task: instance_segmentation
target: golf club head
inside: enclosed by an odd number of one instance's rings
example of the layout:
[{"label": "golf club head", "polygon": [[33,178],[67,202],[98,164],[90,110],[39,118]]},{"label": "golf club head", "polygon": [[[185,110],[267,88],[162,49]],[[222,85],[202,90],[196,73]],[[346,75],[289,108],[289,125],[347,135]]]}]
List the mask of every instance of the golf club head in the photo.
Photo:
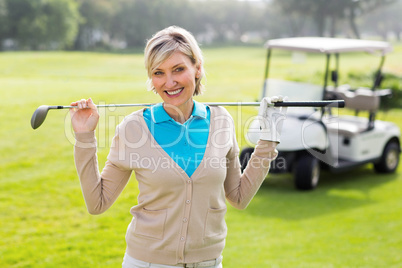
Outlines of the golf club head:
[{"label": "golf club head", "polygon": [[49,106],[45,105],[42,105],[36,109],[31,118],[31,126],[33,129],[37,129],[45,120],[49,109]]}]

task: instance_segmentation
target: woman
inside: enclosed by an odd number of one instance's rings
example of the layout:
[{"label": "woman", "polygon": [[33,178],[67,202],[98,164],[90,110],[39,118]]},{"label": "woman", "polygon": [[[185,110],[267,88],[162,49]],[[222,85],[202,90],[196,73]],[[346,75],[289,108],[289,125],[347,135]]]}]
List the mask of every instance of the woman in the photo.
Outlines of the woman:
[{"label": "woman", "polygon": [[[269,108],[267,104],[278,99],[264,98],[260,109],[262,131],[260,139],[246,169],[242,175],[238,158],[239,150],[236,140],[233,119],[223,107],[209,107],[193,100],[193,96],[201,94],[203,86],[200,81],[204,75],[203,60],[200,48],[192,35],[184,29],[172,26],[157,33],[148,41],[145,50],[145,66],[148,72],[148,87],[162,97],[162,102],[151,107],[135,112],[128,116],[118,125],[105,167],[99,175],[96,153],[95,130],[99,117],[96,107],[91,99],[74,102],[70,105],[78,107],[70,110],[73,128],[76,134],[75,161],[87,207],[91,214],[99,214],[108,209],[121,193],[133,171],[138,182],[139,191],[138,204],[130,210],[133,217],[126,234],[127,247],[122,267],[222,267],[222,254],[227,230],[224,218],[226,211],[225,199],[236,208],[244,209],[254,196],[267,174],[270,163],[277,155],[276,149],[285,110]],[[276,113],[275,122],[272,121],[272,113]]]}]

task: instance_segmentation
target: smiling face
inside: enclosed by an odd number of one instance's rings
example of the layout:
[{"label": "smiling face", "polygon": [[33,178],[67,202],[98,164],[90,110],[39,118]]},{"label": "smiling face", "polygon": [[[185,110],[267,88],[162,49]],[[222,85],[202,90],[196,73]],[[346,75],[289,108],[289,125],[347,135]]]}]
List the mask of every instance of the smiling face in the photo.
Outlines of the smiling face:
[{"label": "smiling face", "polygon": [[159,65],[152,73],[151,80],[157,94],[160,95],[165,105],[165,108],[171,105],[175,106],[184,113],[187,114],[189,108],[191,113],[193,102],[192,97],[194,94],[196,86],[196,79],[200,74],[200,68],[197,68],[192,62],[188,56],[180,52],[174,52],[171,56]]}]

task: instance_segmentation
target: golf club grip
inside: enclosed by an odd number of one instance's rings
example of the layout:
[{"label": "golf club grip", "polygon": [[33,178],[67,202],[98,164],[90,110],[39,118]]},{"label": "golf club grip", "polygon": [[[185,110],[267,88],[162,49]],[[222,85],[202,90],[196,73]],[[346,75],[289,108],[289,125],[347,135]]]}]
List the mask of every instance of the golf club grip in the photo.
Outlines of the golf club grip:
[{"label": "golf club grip", "polygon": [[345,101],[341,100],[338,100],[334,101],[314,101],[286,102],[287,101],[281,102],[275,102],[274,105],[276,107],[318,107],[333,106],[342,108],[345,107]]}]

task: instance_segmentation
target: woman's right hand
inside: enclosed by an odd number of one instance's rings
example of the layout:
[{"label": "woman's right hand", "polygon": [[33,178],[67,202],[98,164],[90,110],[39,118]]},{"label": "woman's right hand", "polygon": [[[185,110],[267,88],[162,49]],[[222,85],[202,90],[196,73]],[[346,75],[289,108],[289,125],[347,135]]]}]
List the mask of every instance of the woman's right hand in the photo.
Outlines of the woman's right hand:
[{"label": "woman's right hand", "polygon": [[272,98],[266,97],[261,100],[259,112],[259,117],[261,133],[260,140],[266,140],[278,143],[280,142],[280,137],[283,123],[286,118],[287,107],[275,107],[274,104],[276,102],[282,102],[287,100],[287,97],[277,96],[273,96]]},{"label": "woman's right hand", "polygon": [[99,114],[96,106],[93,102],[91,98],[87,100],[84,99],[71,103],[71,106],[75,106],[78,108],[70,108],[70,114],[72,125],[74,132],[78,133],[83,132],[89,132],[95,130],[99,120]]}]

